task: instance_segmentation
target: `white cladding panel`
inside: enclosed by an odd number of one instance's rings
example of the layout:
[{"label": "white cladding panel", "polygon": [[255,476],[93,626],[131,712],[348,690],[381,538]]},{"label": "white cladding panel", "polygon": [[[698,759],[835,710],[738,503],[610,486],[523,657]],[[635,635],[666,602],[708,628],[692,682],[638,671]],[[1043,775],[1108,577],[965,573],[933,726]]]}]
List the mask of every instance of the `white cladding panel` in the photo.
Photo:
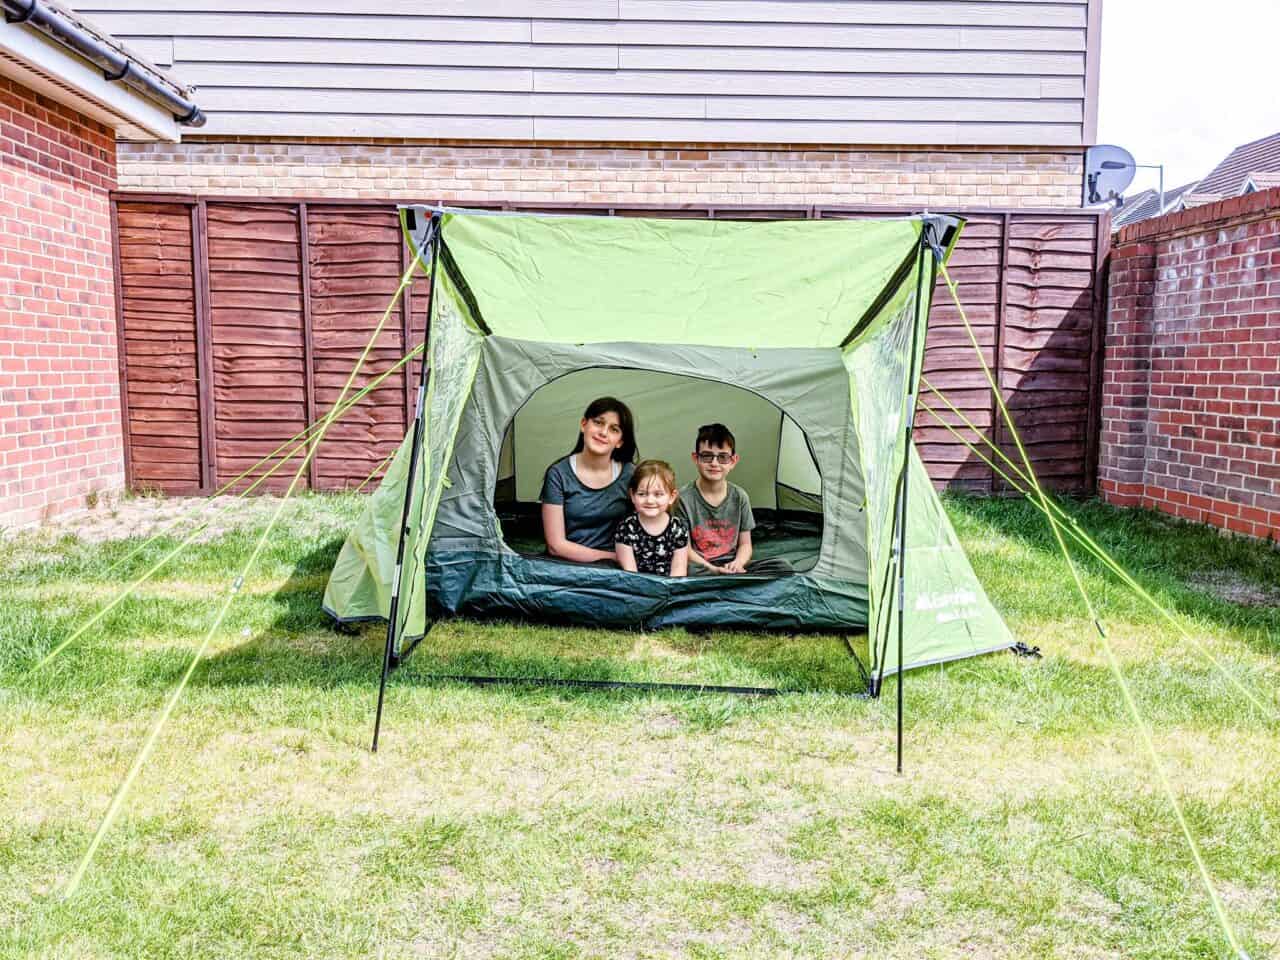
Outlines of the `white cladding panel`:
[{"label": "white cladding panel", "polygon": [[385,0],[362,8],[343,0],[79,0],[75,8],[193,85],[210,121],[201,134],[228,136],[402,136],[430,138],[1079,146],[1090,142],[1096,109],[1097,0],[436,0]]}]

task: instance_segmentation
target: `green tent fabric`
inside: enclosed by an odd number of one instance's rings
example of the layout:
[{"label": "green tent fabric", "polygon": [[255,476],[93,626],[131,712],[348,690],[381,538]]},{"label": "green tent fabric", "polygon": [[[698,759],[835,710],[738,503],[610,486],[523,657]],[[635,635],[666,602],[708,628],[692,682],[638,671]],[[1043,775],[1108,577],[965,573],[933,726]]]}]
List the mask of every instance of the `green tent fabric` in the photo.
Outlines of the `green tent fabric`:
[{"label": "green tent fabric", "polygon": [[[896,669],[896,524],[899,482],[905,463],[910,472],[905,528],[905,668],[1006,648],[1015,642],[983,592],[918,457],[905,442],[934,277],[927,239],[946,257],[961,225],[942,217],[813,221],[707,221],[446,211],[438,214],[439,264],[433,292],[427,353],[430,372],[422,402],[421,457],[411,478],[408,436],[339,555],[325,594],[325,609],[342,622],[388,617],[393,582],[400,577],[401,640],[410,643],[441,615],[498,616],[620,626],[736,627],[869,632],[873,672]],[[734,430],[743,459],[738,475],[762,518],[757,552],[791,557],[796,573],[776,578],[750,575],[666,578],[553,560],[525,539],[545,467],[570,449],[582,408],[602,393],[619,396],[635,410],[641,456],[669,459],[685,481],[693,476],[688,455],[697,423],[720,419]],[[418,245],[432,211],[405,207],[406,234]],[[397,569],[395,555],[409,489],[405,562]]]}]

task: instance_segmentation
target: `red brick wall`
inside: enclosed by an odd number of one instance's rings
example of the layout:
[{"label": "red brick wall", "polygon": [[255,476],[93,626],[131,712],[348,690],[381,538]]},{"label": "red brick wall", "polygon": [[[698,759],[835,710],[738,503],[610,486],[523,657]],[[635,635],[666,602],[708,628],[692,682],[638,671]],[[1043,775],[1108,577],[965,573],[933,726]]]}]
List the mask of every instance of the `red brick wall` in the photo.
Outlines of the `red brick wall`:
[{"label": "red brick wall", "polygon": [[121,489],[124,483],[108,190],[115,188],[115,141],[110,129],[0,76],[0,527],[25,526],[67,509],[85,506],[92,495]]},{"label": "red brick wall", "polygon": [[1255,537],[1280,540],[1280,188],[1212,204],[1130,226],[1116,235],[1109,274],[1109,311],[1104,364],[1099,484],[1103,497],[1118,505],[1147,507]]}]

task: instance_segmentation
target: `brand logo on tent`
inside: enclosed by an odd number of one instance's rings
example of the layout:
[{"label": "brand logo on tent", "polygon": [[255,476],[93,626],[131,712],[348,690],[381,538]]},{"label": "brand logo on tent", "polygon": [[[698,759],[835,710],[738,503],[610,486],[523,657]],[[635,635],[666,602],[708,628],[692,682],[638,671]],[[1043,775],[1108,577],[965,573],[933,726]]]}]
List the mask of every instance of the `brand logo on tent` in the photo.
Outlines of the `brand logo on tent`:
[{"label": "brand logo on tent", "polygon": [[922,594],[917,597],[915,607],[917,612],[937,611],[935,622],[944,623],[976,615],[978,599],[977,594],[967,590],[958,590],[948,593]]}]

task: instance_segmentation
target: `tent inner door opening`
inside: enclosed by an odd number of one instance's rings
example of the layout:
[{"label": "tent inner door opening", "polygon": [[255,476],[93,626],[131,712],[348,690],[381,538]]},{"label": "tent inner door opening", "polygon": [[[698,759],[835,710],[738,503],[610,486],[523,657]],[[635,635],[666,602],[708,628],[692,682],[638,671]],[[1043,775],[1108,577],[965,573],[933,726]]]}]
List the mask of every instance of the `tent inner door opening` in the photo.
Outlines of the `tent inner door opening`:
[{"label": "tent inner door opening", "polygon": [[822,478],[807,438],[794,420],[769,401],[749,390],[716,380],[639,369],[594,368],[570,372],[535,391],[506,427],[499,456],[494,503],[508,547],[527,556],[545,557],[538,502],[546,467],[573,449],[583,409],[595,398],[608,395],[620,398],[634,413],[639,459],[661,459],[672,465],[680,486],[697,478],[691,456],[699,426],[714,422],[724,423],[734,435],[739,462],[728,478],[747,492],[758,526],[753,533],[754,559],[779,558],[787,560],[797,572],[811,569],[817,562],[823,530]]}]

